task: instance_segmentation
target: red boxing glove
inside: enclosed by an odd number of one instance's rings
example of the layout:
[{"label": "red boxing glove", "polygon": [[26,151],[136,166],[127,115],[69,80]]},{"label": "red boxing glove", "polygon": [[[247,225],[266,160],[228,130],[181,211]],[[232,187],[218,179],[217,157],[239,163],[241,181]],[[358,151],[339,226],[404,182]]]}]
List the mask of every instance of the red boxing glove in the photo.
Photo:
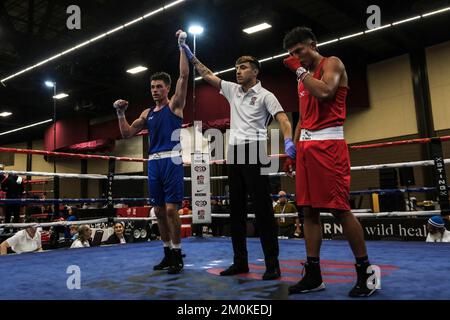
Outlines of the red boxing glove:
[{"label": "red boxing glove", "polygon": [[284,65],[288,68],[293,72],[295,73],[296,72],[298,68],[302,66],[300,60],[297,58],[293,56],[289,56],[283,60]]},{"label": "red boxing glove", "polygon": [[295,161],[295,160],[289,157],[287,157],[284,162],[283,167],[283,171],[286,172],[287,176],[291,177],[292,179],[293,175],[292,172],[294,171],[296,166]]}]

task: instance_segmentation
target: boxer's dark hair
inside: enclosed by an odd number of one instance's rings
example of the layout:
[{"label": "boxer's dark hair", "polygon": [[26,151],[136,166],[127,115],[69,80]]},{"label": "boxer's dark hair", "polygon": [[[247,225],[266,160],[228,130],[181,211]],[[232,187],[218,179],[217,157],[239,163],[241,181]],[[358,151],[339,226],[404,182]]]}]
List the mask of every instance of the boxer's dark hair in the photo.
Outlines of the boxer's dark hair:
[{"label": "boxer's dark hair", "polygon": [[238,65],[247,62],[249,62],[252,67],[252,68],[257,69],[260,71],[261,70],[261,66],[259,61],[254,57],[253,56],[245,55],[246,56],[242,56],[237,59],[235,64]]},{"label": "boxer's dark hair", "polygon": [[296,27],[289,31],[285,36],[283,40],[283,46],[286,51],[290,48],[294,47],[295,45],[299,43],[303,43],[308,40],[309,40],[313,41],[317,43],[317,39],[313,32],[312,33],[312,29],[304,26],[300,27]]},{"label": "boxer's dark hair", "polygon": [[162,80],[166,85],[170,86],[171,84],[171,78],[169,74],[165,72],[157,72],[150,76],[150,81],[157,80]]}]

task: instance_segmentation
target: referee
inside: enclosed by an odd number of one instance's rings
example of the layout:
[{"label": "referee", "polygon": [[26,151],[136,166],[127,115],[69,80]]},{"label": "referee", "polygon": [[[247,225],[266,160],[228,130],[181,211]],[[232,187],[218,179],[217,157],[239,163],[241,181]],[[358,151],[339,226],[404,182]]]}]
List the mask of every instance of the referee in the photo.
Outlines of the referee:
[{"label": "referee", "polygon": [[262,173],[262,168],[270,162],[267,153],[267,126],[271,117],[276,118],[280,125],[285,141],[285,151],[291,158],[295,158],[295,148],[291,138],[292,132],[290,123],[282,107],[274,95],[262,87],[261,82],[257,79],[260,69],[260,62],[252,56],[243,56],[237,59],[235,66],[237,83],[225,81],[216,76],[193,55],[188,46],[183,45],[186,54],[204,80],[213,86],[219,89],[221,94],[228,100],[231,109],[230,124],[230,136],[227,159],[227,165],[230,188],[231,228],[234,257],[234,263],[227,269],[221,272],[220,275],[227,276],[249,272],[246,239],[247,197],[250,196],[253,206],[265,259],[266,270],[263,276],[263,280],[273,280],[281,276],[278,258],[279,252],[276,221],[274,215],[270,191],[269,177]]}]

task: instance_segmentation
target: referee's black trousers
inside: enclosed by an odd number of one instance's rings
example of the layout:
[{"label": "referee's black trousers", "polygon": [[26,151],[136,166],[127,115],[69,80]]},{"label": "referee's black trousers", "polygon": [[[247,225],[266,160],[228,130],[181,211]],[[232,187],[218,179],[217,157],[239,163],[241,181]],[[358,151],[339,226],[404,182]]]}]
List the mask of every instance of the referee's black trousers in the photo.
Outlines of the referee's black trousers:
[{"label": "referee's black trousers", "polygon": [[[278,257],[279,253],[277,224],[274,215],[272,200],[270,194],[270,185],[268,175],[261,174],[261,169],[263,166],[259,160],[257,164],[249,164],[248,157],[245,163],[227,164],[228,178],[229,179],[231,232],[234,255],[234,264],[241,266],[247,266],[248,262],[248,258],[246,242],[247,222],[247,195],[249,195],[255,215],[256,226],[259,231],[261,243],[265,258],[266,267],[267,269],[278,267]],[[236,154],[237,149],[230,145],[231,151]]]}]

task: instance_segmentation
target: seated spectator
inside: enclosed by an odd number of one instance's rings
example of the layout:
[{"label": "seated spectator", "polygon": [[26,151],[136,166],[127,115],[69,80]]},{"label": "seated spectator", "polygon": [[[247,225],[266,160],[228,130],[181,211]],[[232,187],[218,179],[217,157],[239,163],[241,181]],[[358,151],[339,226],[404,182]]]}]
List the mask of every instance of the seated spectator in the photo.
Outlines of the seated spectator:
[{"label": "seated spectator", "polygon": [[72,242],[76,240],[78,237],[78,229],[79,225],[71,225],[69,228],[69,237]]},{"label": "seated spectator", "polygon": [[[0,255],[7,255],[8,248],[11,248],[13,252],[20,254],[21,253],[31,252],[38,251],[42,251],[41,234],[36,226],[32,226],[19,231],[14,235],[1,243],[0,248]],[[37,220],[28,217],[25,223],[37,223]]]},{"label": "seated spectator", "polygon": [[[78,221],[78,217],[76,216],[77,208],[75,207],[70,206],[66,206],[62,211],[63,220],[70,221]],[[75,226],[77,229],[79,225],[72,225],[72,226],[68,226],[62,227],[65,239],[69,239],[73,237],[72,236],[70,228],[73,226]],[[59,233],[59,228],[58,231]]]},{"label": "seated spectator", "polygon": [[106,244],[125,244],[126,242],[126,240],[124,236],[125,224],[122,222],[116,222],[114,225],[114,234],[113,234],[103,243]]},{"label": "seated spectator", "polygon": [[[298,217],[281,217],[277,219],[279,230],[279,236],[291,238],[295,237],[297,233],[297,238],[300,234],[300,222]],[[278,194],[279,197],[277,205],[274,208],[274,214],[294,213],[298,211],[295,205],[287,201],[286,192],[280,191]]]},{"label": "seated spectator", "polygon": [[426,242],[450,242],[450,231],[446,230],[444,221],[442,217],[440,216],[434,216],[430,218],[429,219],[427,225],[428,234],[426,240]]},{"label": "seated spectator", "polygon": [[89,225],[81,225],[78,229],[78,234],[77,238],[72,244],[70,248],[79,248],[90,247],[89,239],[90,240],[92,235],[92,231]]}]

